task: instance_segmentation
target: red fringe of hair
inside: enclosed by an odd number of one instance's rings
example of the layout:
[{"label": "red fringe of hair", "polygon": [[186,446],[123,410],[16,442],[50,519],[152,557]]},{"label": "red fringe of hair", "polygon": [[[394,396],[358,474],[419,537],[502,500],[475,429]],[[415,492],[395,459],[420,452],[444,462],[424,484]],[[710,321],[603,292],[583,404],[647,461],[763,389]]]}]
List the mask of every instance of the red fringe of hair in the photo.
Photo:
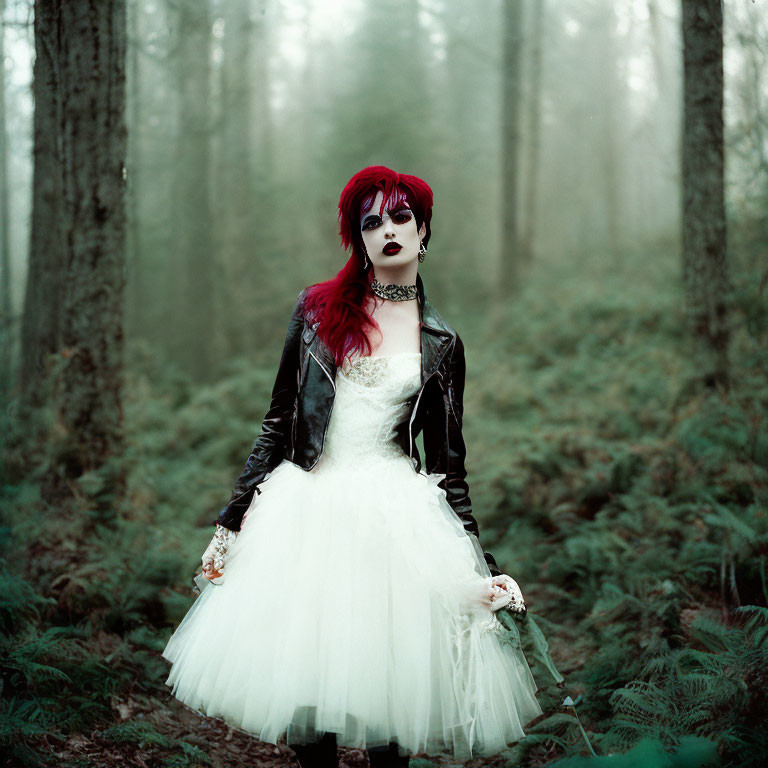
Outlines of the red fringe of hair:
[{"label": "red fringe of hair", "polygon": [[426,247],[431,234],[430,225],[434,194],[428,184],[416,176],[398,173],[384,166],[370,166],[353,175],[342,192],[338,208],[339,232],[344,249],[352,249],[351,256],[334,278],[308,287],[304,304],[305,312],[312,322],[319,322],[317,334],[334,356],[337,365],[341,365],[345,357],[357,354],[370,355],[372,350],[367,331],[379,328],[378,324],[364,308],[364,299],[371,294],[370,283],[373,277],[373,270],[364,268],[365,261],[360,224],[361,212],[369,210],[378,190],[383,192],[382,207],[391,207],[405,198],[413,211],[417,226],[426,225],[426,233],[423,241]]}]

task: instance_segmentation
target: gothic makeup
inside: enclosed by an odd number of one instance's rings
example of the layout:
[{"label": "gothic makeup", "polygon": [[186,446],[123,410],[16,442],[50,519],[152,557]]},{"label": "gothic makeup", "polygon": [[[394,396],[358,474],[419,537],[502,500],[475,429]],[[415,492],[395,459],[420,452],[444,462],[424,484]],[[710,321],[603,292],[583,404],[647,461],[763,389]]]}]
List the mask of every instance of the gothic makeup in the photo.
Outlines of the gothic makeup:
[{"label": "gothic makeup", "polygon": [[[393,211],[387,211],[384,216],[388,215],[395,224],[405,224],[413,218],[413,213],[408,207],[403,205],[397,208]],[[362,224],[362,231],[371,230],[381,225],[383,220],[378,214],[370,214],[364,217]]]}]

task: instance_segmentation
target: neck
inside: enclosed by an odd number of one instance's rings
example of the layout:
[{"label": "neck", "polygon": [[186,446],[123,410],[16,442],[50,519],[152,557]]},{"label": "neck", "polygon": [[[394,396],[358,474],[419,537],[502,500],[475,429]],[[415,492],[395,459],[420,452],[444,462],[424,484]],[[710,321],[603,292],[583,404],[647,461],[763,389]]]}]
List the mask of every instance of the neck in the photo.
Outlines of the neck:
[{"label": "neck", "polygon": [[416,278],[418,269],[415,261],[406,265],[394,267],[376,266],[373,267],[374,277],[383,285],[393,284],[398,285],[412,285],[416,284]]}]

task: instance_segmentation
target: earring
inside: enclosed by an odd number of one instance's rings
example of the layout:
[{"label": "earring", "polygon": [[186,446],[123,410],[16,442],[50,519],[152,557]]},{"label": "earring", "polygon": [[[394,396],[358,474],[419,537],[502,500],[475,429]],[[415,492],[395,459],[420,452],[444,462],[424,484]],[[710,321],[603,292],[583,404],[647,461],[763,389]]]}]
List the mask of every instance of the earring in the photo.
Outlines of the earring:
[{"label": "earring", "polygon": [[423,240],[420,245],[420,249],[418,254],[418,258],[419,262],[423,262],[424,261],[427,250],[423,242]]},{"label": "earring", "polygon": [[367,252],[363,247],[364,261],[364,271],[368,269],[369,265],[369,262],[367,256]]}]

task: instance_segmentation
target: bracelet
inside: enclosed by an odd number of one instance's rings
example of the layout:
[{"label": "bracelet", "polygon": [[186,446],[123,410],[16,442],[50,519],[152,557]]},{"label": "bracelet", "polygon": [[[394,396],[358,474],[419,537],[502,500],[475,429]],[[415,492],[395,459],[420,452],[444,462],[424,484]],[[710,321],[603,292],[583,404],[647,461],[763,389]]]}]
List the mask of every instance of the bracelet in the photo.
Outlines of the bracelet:
[{"label": "bracelet", "polygon": [[225,559],[231,545],[237,537],[237,532],[227,528],[217,523],[216,529],[213,538],[213,566],[216,571],[223,573]]}]

